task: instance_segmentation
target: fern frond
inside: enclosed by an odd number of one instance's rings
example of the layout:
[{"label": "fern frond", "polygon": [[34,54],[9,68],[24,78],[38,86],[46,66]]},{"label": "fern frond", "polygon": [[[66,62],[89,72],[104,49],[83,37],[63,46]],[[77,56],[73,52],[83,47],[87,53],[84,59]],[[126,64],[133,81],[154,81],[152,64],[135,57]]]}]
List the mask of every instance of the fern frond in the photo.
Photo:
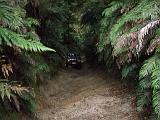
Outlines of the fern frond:
[{"label": "fern frond", "polygon": [[160,26],[160,20],[155,20],[157,21],[153,21],[147,24],[145,27],[141,28],[139,32],[138,33],[138,45],[136,46],[137,50],[137,53],[139,53],[149,41],[148,41],[155,33],[155,29],[159,28]]},{"label": "fern frond", "polygon": [[132,61],[133,55],[130,51],[128,52],[126,54],[126,52],[118,55],[117,60],[116,58],[116,62],[117,64],[119,69],[122,68],[120,67],[126,63],[130,63]]},{"label": "fern frond", "polygon": [[25,26],[31,28],[33,26],[39,26],[40,24],[38,20],[32,18],[29,18],[25,19],[24,23],[25,21]]},{"label": "fern frond", "polygon": [[31,74],[32,74],[33,77],[35,77],[39,75],[39,77],[42,73],[46,73],[45,74],[50,71],[49,66],[48,65],[42,57],[35,57],[36,62],[37,61]]},{"label": "fern frond", "polygon": [[1,46],[2,44],[10,46],[10,47],[15,46],[16,46],[23,49],[30,51],[38,52],[39,51],[54,51],[54,50],[45,46],[41,43],[37,41],[34,40],[34,41],[30,39],[31,40],[27,40],[24,38],[26,37],[19,34],[17,34],[11,31],[4,28],[0,28],[0,42]]},{"label": "fern frond", "polygon": [[150,76],[146,76],[146,77],[140,80],[139,82],[139,86],[140,86],[142,90],[150,89],[151,87],[151,83],[152,85],[151,81],[151,77]]},{"label": "fern frond", "polygon": [[137,38],[137,34],[136,32],[134,33],[130,33],[126,35],[124,35],[118,39],[118,40],[113,49],[113,51],[112,55],[117,57],[117,63],[120,69],[120,66],[127,62],[128,62],[128,63],[132,61],[133,58],[136,53]]},{"label": "fern frond", "polygon": [[25,93],[29,93],[30,92],[28,88],[22,86],[17,84],[18,85],[14,84],[16,85],[9,84],[8,88],[15,94],[18,94],[16,95],[21,96]]},{"label": "fern frond", "polygon": [[27,111],[28,109],[31,113],[35,112],[36,108],[36,104],[37,106],[34,96],[31,96],[31,94],[27,94],[29,93],[26,94],[22,96],[21,97],[22,101],[23,99],[24,104],[26,104],[26,105]]},{"label": "fern frond", "polygon": [[160,60],[159,55],[154,55],[154,56],[145,61],[142,67],[141,68],[141,69],[139,73],[139,79],[145,78],[146,76],[150,76],[152,74],[153,70],[160,67]]},{"label": "fern frond", "polygon": [[[155,49],[159,47],[160,43],[160,38],[157,39],[152,42],[147,50],[148,55],[149,54],[155,51]],[[157,52],[158,52],[158,51],[157,50]]]},{"label": "fern frond", "polygon": [[[160,69],[159,71],[160,67],[159,65],[158,67],[153,70],[152,72],[153,72],[151,77],[152,81],[152,88],[155,89],[160,89]],[[159,60],[159,62],[160,62],[160,61]]]},{"label": "fern frond", "polygon": [[5,97],[6,96],[10,101],[11,99],[10,100],[11,97],[11,92],[7,83],[8,80],[3,81],[5,80],[1,81],[0,84],[0,94],[3,101]]},{"label": "fern frond", "polygon": [[[144,62],[144,64],[141,69],[140,72],[139,76],[140,78],[140,85],[143,90],[149,89],[150,90],[152,93],[152,102],[155,113],[160,117],[160,90],[159,92],[160,88],[160,70],[159,72],[160,66],[160,59],[159,54],[157,54],[155,55]],[[151,91],[150,89],[152,88],[152,89]]]},{"label": "fern frond", "polygon": [[150,117],[150,120],[159,120],[158,116],[154,111]]},{"label": "fern frond", "polygon": [[138,111],[142,111],[144,107],[145,108],[146,107],[151,103],[150,92],[146,91],[142,89],[141,89],[140,85],[139,88],[137,90],[138,96],[137,107]]},{"label": "fern frond", "polygon": [[20,86],[22,85],[16,84],[12,84],[8,83],[8,80],[1,80],[0,83],[0,91],[1,97],[4,101],[5,95],[10,101],[13,93],[14,94],[20,96],[21,96],[25,93],[29,93],[29,89],[25,87]]},{"label": "fern frond", "polygon": [[[156,9],[158,8],[154,6],[158,6],[157,3],[158,2],[148,0],[144,0],[140,2],[139,5],[138,5],[125,14],[123,14],[119,20],[117,22],[112,28],[110,34],[110,40],[113,45],[116,43],[118,37],[123,35],[121,34],[124,34],[124,27],[127,22],[131,22],[132,21],[137,22],[139,20],[150,19],[152,20],[156,18],[159,19],[157,18],[159,17],[155,17],[155,13],[156,15],[157,16],[158,13],[159,15],[159,9]],[[151,12],[148,12],[149,11]]]},{"label": "fern frond", "polygon": [[160,90],[153,90],[153,97],[152,95],[153,99],[152,102],[153,100],[153,105],[155,113],[157,114],[160,119]]},{"label": "fern frond", "polygon": [[12,64],[2,64],[1,68],[2,70],[2,72],[5,78],[7,79],[10,75],[11,74],[13,73]]},{"label": "fern frond", "polygon": [[122,73],[122,79],[127,78],[125,77],[129,76],[130,73],[137,68],[137,65],[136,64],[132,64],[130,65],[125,65],[122,70],[121,75]]},{"label": "fern frond", "polygon": [[123,36],[118,39],[116,45],[114,47],[113,52],[113,56],[116,56],[122,53],[123,51],[124,53],[124,48],[126,52],[127,50],[128,52],[128,50],[134,53],[135,47],[136,49],[137,41],[137,33],[135,32],[136,33],[131,33]]},{"label": "fern frond", "polygon": [[102,14],[103,16],[108,17],[112,17],[114,15],[114,11],[115,12],[119,9],[124,6],[124,3],[119,1],[115,1],[111,3],[107,6],[111,6],[107,8],[102,12]]},{"label": "fern frond", "polygon": [[0,13],[1,25],[7,27],[8,27],[15,30],[16,29],[18,29],[24,25],[24,23],[22,17],[25,17],[25,11],[22,9],[18,8],[14,8],[14,7],[9,5],[6,1],[0,1]]},{"label": "fern frond", "polygon": [[108,33],[108,29],[109,31],[114,23],[115,20],[116,22],[116,17],[108,18],[106,17],[102,19],[101,22],[101,26],[102,26],[100,30],[100,38],[99,36],[100,39],[98,43],[97,48],[98,52],[100,52],[104,50],[105,50],[106,46],[109,45],[110,45],[110,43]]},{"label": "fern frond", "polygon": [[7,82],[9,81],[4,79],[3,81],[1,78],[0,85],[0,95],[2,100],[5,101],[7,99],[9,99],[10,102],[13,102],[17,110],[20,111],[20,105],[21,107],[20,100],[19,98],[23,98],[27,95],[26,94],[30,95],[28,97],[29,100],[32,95],[30,90],[29,89],[29,88],[21,86],[20,84],[17,84],[13,82],[11,83]]}]

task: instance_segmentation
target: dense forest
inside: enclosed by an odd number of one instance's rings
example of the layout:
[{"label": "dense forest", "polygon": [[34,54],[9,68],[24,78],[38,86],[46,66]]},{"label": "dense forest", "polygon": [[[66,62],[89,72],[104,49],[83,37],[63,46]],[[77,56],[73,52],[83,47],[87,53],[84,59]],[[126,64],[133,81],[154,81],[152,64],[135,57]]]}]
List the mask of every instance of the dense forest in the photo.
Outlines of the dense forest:
[{"label": "dense forest", "polygon": [[147,112],[151,119],[160,119],[160,113],[160,50],[160,0],[67,0],[0,0],[0,51],[1,75],[0,86],[0,93],[1,97],[0,101],[1,111],[14,111],[26,113],[34,113],[36,105],[36,91],[38,87],[44,84],[54,76],[64,65],[65,58],[68,52],[75,51],[81,51],[81,54],[85,55],[88,63],[92,65],[95,64],[102,67],[106,72],[110,73],[114,71],[122,76],[121,80],[127,80],[128,83],[132,82],[136,88],[137,98],[137,110],[141,112]]},{"label": "dense forest", "polygon": [[160,2],[157,0],[122,0],[116,1],[96,1],[89,3],[86,8],[90,7],[82,17],[81,23],[90,27],[86,33],[86,44],[88,48],[92,45],[92,54],[90,49],[86,49],[90,54],[89,59],[93,55],[92,60],[94,56],[97,56],[98,61],[102,64],[106,65],[105,69],[111,70],[116,69],[115,64],[117,65],[122,75],[122,79],[127,79],[134,82],[137,89],[137,109],[140,111],[144,111],[150,113],[153,118],[158,119],[160,115],[160,97],[159,70],[159,27],[160,23],[159,18],[159,12]]}]

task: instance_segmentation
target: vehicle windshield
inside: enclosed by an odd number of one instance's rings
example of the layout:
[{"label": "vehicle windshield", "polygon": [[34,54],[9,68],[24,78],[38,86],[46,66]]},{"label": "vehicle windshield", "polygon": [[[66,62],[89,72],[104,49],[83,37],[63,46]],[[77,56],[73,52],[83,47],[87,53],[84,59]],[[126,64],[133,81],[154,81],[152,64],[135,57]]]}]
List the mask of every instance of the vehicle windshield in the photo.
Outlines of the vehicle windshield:
[{"label": "vehicle windshield", "polygon": [[69,53],[67,57],[69,58],[67,59],[77,59],[78,58],[79,60],[80,56],[78,53]]}]

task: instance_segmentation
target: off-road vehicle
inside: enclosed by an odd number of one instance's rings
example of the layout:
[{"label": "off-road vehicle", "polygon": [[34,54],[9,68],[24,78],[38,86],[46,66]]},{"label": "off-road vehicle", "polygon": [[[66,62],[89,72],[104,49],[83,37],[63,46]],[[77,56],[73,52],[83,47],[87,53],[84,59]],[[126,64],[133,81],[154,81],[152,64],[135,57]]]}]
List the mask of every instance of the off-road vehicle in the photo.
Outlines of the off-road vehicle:
[{"label": "off-road vehicle", "polygon": [[66,59],[66,67],[71,66],[77,68],[81,69],[80,68],[82,67],[81,58],[79,53],[68,53]]}]

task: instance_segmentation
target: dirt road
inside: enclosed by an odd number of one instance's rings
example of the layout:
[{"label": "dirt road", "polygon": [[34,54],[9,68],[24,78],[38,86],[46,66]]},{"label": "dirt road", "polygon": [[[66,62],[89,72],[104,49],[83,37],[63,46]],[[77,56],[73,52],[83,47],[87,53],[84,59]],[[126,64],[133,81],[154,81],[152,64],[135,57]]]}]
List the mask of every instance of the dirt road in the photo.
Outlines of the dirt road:
[{"label": "dirt road", "polygon": [[62,70],[57,77],[50,81],[45,87],[41,88],[40,93],[41,91],[41,97],[36,115],[39,120],[139,120],[138,115],[135,110],[134,105],[134,97],[131,88],[124,83],[119,80],[117,80],[113,77],[109,76],[105,73],[100,70],[91,69],[91,68],[86,67],[80,70],[77,70],[70,68],[66,70]]}]

